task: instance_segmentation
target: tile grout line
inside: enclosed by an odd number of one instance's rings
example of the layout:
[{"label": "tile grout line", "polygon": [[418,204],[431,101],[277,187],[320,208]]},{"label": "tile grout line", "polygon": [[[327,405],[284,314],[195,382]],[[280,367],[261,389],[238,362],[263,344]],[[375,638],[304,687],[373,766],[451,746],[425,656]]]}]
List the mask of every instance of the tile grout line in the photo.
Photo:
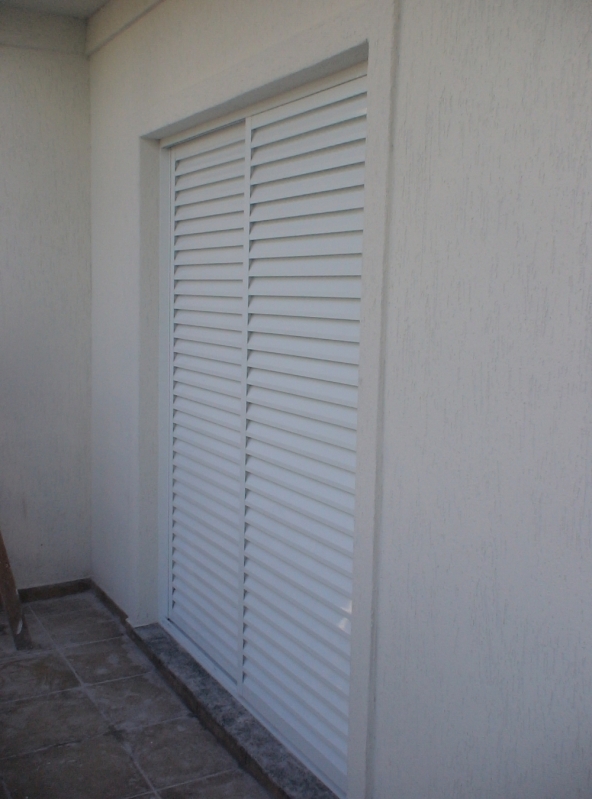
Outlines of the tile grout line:
[{"label": "tile grout line", "polygon": [[[70,664],[62,650],[36,613],[34,615],[50,639],[56,651],[65,659],[68,666],[78,680],[81,688],[84,694],[104,720],[108,727],[109,731],[117,731],[115,727],[106,717],[103,712],[94,701],[86,689],[86,685],[84,684],[75,668]],[[139,773],[155,796],[160,799],[160,795],[156,788],[140,766],[130,748],[122,741],[115,737],[116,741],[123,750],[128,756]],[[91,644],[97,642],[87,642]],[[141,794],[136,794],[136,796],[141,796]]]}]

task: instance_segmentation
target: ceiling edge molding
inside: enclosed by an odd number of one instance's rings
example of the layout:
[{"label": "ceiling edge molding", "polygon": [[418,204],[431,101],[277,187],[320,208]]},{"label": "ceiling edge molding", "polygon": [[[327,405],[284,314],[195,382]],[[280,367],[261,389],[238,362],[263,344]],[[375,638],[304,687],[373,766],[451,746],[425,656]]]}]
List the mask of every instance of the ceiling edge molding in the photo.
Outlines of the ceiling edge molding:
[{"label": "ceiling edge molding", "polygon": [[86,42],[86,55],[90,56],[130,26],[163,0],[109,0],[109,2],[88,19]]},{"label": "ceiling edge molding", "polygon": [[83,55],[85,51],[85,35],[86,25],[84,21],[80,19],[0,5],[0,46],[4,46],[57,52],[67,54],[76,54]]}]

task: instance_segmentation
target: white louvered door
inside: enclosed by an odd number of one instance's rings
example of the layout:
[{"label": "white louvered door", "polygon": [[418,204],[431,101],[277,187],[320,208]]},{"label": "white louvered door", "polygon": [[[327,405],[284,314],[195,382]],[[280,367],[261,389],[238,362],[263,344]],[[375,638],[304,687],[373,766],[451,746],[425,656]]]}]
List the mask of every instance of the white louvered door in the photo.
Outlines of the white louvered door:
[{"label": "white louvered door", "polygon": [[350,644],[360,296],[362,255],[366,82],[359,74],[338,85],[248,117],[245,124],[221,130],[174,148],[175,194],[173,514],[170,618],[236,685],[236,692],[339,796],[346,793]]},{"label": "white louvered door", "polygon": [[172,293],[172,527],[170,557],[170,619],[236,683],[241,646],[236,627],[242,611],[239,604],[242,551],[243,484],[242,403],[244,374],[243,251],[245,172],[244,124],[239,124],[180,145],[173,150],[173,270]]}]

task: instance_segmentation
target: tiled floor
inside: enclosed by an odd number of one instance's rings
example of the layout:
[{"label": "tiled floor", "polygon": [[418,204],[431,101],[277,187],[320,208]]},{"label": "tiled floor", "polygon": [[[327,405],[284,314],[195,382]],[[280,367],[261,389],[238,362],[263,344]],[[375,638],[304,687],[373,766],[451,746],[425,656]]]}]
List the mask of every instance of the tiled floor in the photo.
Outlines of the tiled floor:
[{"label": "tiled floor", "polygon": [[0,612],[0,795],[8,799],[130,799],[134,797],[158,797],[172,799],[269,799],[269,794],[245,773],[162,680],[152,665],[125,635],[122,627],[91,592],[26,605],[26,614],[35,649],[28,652],[15,652],[5,618]]}]

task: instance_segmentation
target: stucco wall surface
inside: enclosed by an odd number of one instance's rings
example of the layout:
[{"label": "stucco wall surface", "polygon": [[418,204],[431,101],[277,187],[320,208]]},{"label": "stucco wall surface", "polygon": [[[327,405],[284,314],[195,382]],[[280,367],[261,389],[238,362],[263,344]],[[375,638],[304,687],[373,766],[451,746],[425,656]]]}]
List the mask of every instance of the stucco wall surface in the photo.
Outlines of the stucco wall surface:
[{"label": "stucco wall surface", "polygon": [[90,140],[88,63],[83,55],[84,24],[5,8],[0,13],[0,525],[19,587],[59,582],[90,574]]},{"label": "stucco wall surface", "polygon": [[407,0],[402,7],[395,133],[395,159],[389,271],[382,528],[379,548],[374,776],[374,796],[386,799],[569,799],[592,795],[592,496],[591,492],[592,426],[592,5],[578,0]]},{"label": "stucco wall surface", "polygon": [[[93,409],[92,570],[99,584],[129,613],[134,624],[156,619],[157,522],[156,517],[157,473],[155,459],[157,433],[158,288],[158,255],[157,251],[158,149],[139,139],[156,129],[190,116],[203,106],[207,92],[212,105],[244,92],[246,86],[272,82],[285,74],[286,66],[280,46],[283,41],[356,8],[354,0],[280,0],[214,0],[165,0],[91,55],[93,331],[92,337]],[[322,50],[301,56],[303,68],[323,57]],[[211,89],[224,74],[225,98]],[[154,232],[152,251],[145,245]]]}]

